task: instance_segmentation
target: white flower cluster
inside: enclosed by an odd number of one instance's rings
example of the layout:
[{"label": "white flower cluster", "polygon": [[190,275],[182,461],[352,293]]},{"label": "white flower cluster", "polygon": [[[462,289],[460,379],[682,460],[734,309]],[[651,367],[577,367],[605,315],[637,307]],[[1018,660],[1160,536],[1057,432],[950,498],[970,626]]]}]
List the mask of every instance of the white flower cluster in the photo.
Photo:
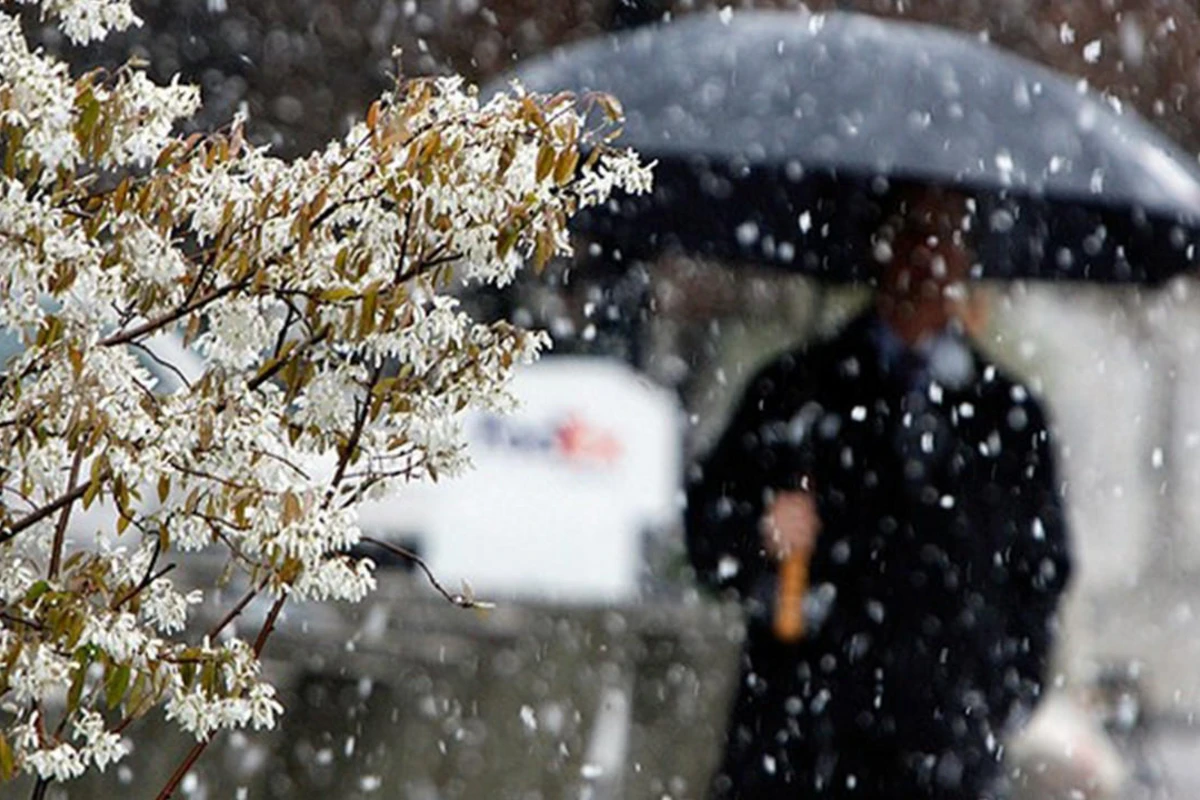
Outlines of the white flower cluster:
[{"label": "white flower cluster", "polygon": [[274,687],[260,679],[260,664],[248,645],[236,640],[221,651],[213,650],[207,644],[200,650],[206,657],[224,659],[220,671],[220,693],[196,680],[190,686],[184,681],[180,670],[174,670],[171,687],[165,703],[166,715],[199,740],[206,739],[219,729],[232,729],[251,725],[256,729],[273,728],[277,716],[283,712],[282,705],[276,700]]},{"label": "white flower cluster", "polygon": [[172,581],[166,578],[159,578],[150,584],[141,597],[141,616],[162,634],[170,634],[185,630],[190,608],[203,602],[203,591],[195,588],[185,594],[177,591]]},{"label": "white flower cluster", "polygon": [[141,20],[135,14],[129,0],[18,0],[23,4],[40,6],[44,15],[58,16],[62,31],[76,44],[83,44],[102,39],[110,32],[123,30],[141,24]]},{"label": "white flower cluster", "polygon": [[[119,760],[127,748],[106,721],[112,708],[131,721],[157,707],[201,741],[229,727],[270,727],[282,710],[250,644],[217,631],[197,645],[189,621],[204,592],[164,577],[164,562],[180,551],[220,549],[251,584],[277,601],[359,601],[375,588],[374,564],[348,554],[361,537],[356,507],[403,482],[449,476],[469,467],[462,422],[467,411],[511,409],[510,377],[550,345],[545,334],[473,321],[445,291],[456,280],[504,285],[523,264],[570,253],[566,222],[581,207],[604,202],[612,191],[646,192],[650,173],[632,154],[601,149],[588,161],[582,118],[567,100],[499,96],[485,103],[457,77],[407,82],[382,97],[345,137],[307,158],[288,162],[247,144],[240,118],[221,135],[173,137],[173,124],[199,107],[196,87],[155,85],[136,67],[73,77],[62,63],[29,48],[14,14],[0,14],[0,335],[19,338],[22,350],[0,365],[0,688],[0,735],[11,744],[17,770],[61,781]],[[37,5],[77,43],[138,23],[126,0],[41,0]]]},{"label": "white flower cluster", "polygon": [[108,730],[102,717],[94,711],[83,710],[73,724],[73,743],[64,741],[50,747],[42,747],[38,730],[40,715],[35,711],[27,721],[13,728],[15,744],[25,753],[28,770],[42,778],[62,781],[78,777],[93,763],[101,772],[110,764],[118,761],[129,752],[129,745],[120,736]]},{"label": "white flower cluster", "polygon": [[[199,88],[175,83],[164,87],[153,84],[142,71],[124,69],[113,87],[92,85],[82,99],[64,63],[29,49],[16,15],[0,12],[0,79],[9,90],[0,109],[0,120],[24,132],[29,149],[38,155],[44,168],[43,180],[53,180],[57,167],[74,168],[83,158],[76,126],[91,112],[88,103],[122,109],[111,134],[114,144],[100,161],[102,167],[144,164],[157,156],[168,141],[175,121],[194,114],[200,104]],[[102,37],[107,30],[125,28],[137,21],[126,0],[57,0],[41,3],[43,10],[60,17],[71,39],[83,43]]]},{"label": "white flower cluster", "polygon": [[9,682],[15,703],[26,703],[51,697],[60,692],[69,684],[72,676],[72,664],[70,660],[56,652],[54,648],[45,644],[39,644],[23,648],[17,658],[15,668],[10,675]]}]

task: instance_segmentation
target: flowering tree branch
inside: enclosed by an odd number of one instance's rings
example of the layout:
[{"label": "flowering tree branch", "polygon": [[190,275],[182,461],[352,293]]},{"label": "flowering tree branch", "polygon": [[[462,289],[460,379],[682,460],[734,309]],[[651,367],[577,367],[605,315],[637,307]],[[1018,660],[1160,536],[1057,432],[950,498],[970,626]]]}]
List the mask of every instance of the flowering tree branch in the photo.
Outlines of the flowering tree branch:
[{"label": "flowering tree branch", "polygon": [[477,599],[470,592],[458,593],[451,593],[440,583],[426,562],[413,551],[398,545],[371,537],[363,536],[360,541],[373,545],[412,562],[422,570],[430,584],[441,596],[449,602],[462,608],[490,608],[491,604]]},{"label": "flowering tree branch", "polygon": [[[547,345],[546,335],[504,323],[478,324],[460,309],[450,290],[462,281],[503,286],[521,267],[570,253],[567,225],[572,215],[618,191],[645,192],[650,176],[634,155],[609,148],[607,126],[590,130],[576,98],[505,94],[485,102],[458,78],[400,81],[342,139],[303,159],[286,162],[247,142],[242,118],[211,134],[175,135],[176,123],[199,109],[199,91],[176,82],[155,86],[136,65],[73,76],[63,63],[30,47],[11,8],[0,9],[0,333],[20,339],[21,351],[0,364],[0,783],[24,773],[37,778],[36,791],[121,760],[140,716],[157,707],[198,741],[160,795],[169,797],[213,736],[226,729],[272,727],[281,708],[262,672],[261,654],[286,603],[361,600],[374,589],[373,563],[351,554],[363,540],[415,561],[438,592],[461,607],[483,606],[475,598],[446,591],[416,554],[361,534],[358,507],[411,481],[434,480],[467,468],[462,419],[466,412],[510,408],[509,378]],[[218,551],[251,588],[205,634],[194,630],[194,607],[217,592],[174,566],[198,550]],[[127,0],[29,0],[79,44],[138,23]],[[270,597],[270,613],[252,641],[231,632],[232,623],[255,597]]]}]

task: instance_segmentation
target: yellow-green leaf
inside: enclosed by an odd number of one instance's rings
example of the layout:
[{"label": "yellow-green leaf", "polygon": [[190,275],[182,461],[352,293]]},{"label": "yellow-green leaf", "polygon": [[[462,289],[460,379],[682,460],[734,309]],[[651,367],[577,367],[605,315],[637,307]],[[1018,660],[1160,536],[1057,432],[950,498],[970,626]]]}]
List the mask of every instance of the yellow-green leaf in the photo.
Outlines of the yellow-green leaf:
[{"label": "yellow-green leaf", "polygon": [[0,733],[0,781],[7,781],[12,779],[15,775],[15,765],[14,756],[10,745],[3,733]]},{"label": "yellow-green leaf", "polygon": [[553,255],[555,249],[552,231],[544,229],[539,232],[536,241],[534,255],[534,265],[536,270],[540,272],[545,266]]},{"label": "yellow-green leaf", "polygon": [[115,709],[121,702],[129,685],[131,674],[130,664],[121,664],[114,669],[110,668],[106,678],[105,689],[105,697],[108,708]]},{"label": "yellow-green leaf", "polygon": [[85,510],[89,508],[98,496],[102,486],[102,476],[97,474],[93,474],[92,478],[82,498],[82,503]]},{"label": "yellow-green leaf", "polygon": [[88,669],[90,658],[85,656],[77,666],[68,692],[67,701],[67,709],[68,713],[72,713],[78,708]]},{"label": "yellow-green leaf", "polygon": [[356,296],[357,292],[353,289],[348,287],[337,287],[322,291],[319,296],[320,299],[327,302],[338,302]]},{"label": "yellow-green leaf", "polygon": [[556,153],[553,147],[548,144],[543,144],[539,150],[536,166],[536,179],[539,183],[549,176],[554,169],[556,158]]},{"label": "yellow-green leaf", "polygon": [[574,175],[580,156],[579,150],[573,147],[571,147],[560,154],[555,164],[554,173],[554,180],[559,185],[564,185],[570,181]]},{"label": "yellow-green leaf", "polygon": [[26,593],[24,600],[24,605],[32,605],[44,594],[48,591],[50,587],[48,582],[44,580],[39,580],[32,585]]},{"label": "yellow-green leaf", "polygon": [[520,228],[517,224],[511,223],[500,230],[498,234],[497,243],[497,254],[501,259],[505,258],[512,249],[516,242],[518,237]]},{"label": "yellow-green leaf", "polygon": [[379,294],[377,289],[373,289],[365,293],[363,301],[361,315],[359,319],[359,337],[365,337],[371,333],[375,327],[376,312]]}]

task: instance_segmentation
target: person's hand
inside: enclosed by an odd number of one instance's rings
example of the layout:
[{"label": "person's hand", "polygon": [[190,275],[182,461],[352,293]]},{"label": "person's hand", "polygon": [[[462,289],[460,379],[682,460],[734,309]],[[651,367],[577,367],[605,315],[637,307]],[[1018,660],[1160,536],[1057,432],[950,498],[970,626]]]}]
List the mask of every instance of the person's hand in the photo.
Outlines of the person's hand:
[{"label": "person's hand", "polygon": [[770,499],[763,515],[760,526],[764,548],[770,557],[780,561],[795,552],[811,552],[816,542],[821,526],[814,496],[808,491],[779,491]]}]

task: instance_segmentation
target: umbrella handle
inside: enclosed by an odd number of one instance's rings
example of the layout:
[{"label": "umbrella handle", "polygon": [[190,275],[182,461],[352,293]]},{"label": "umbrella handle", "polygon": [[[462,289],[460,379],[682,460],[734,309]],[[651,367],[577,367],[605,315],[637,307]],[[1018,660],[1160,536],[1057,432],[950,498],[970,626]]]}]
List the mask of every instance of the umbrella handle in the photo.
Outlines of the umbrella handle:
[{"label": "umbrella handle", "polygon": [[809,582],[809,566],[811,550],[796,550],[787,555],[779,564],[777,592],[773,623],[773,630],[776,638],[783,642],[794,643],[801,639],[805,632],[805,624],[803,603]]}]

